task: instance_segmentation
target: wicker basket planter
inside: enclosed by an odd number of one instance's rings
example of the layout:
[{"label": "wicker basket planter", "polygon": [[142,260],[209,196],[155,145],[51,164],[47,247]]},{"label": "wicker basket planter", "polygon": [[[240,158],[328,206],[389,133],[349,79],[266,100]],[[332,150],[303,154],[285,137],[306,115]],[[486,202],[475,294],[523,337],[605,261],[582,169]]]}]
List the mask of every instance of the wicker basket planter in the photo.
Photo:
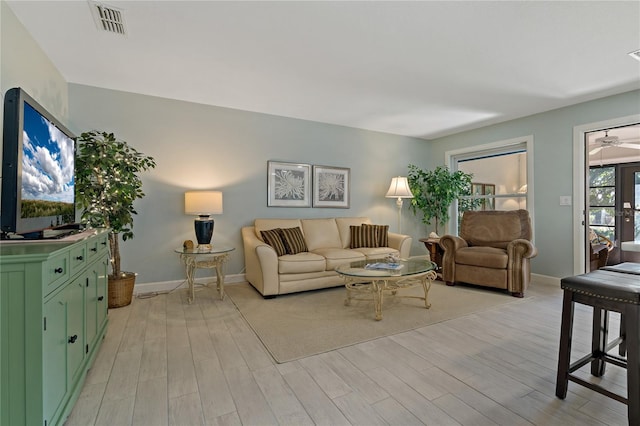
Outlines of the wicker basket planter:
[{"label": "wicker basket planter", "polygon": [[115,277],[109,276],[108,283],[108,308],[116,308],[126,306],[130,304],[132,300],[133,291],[135,283],[135,273],[127,272],[123,272],[124,275],[120,277]]}]

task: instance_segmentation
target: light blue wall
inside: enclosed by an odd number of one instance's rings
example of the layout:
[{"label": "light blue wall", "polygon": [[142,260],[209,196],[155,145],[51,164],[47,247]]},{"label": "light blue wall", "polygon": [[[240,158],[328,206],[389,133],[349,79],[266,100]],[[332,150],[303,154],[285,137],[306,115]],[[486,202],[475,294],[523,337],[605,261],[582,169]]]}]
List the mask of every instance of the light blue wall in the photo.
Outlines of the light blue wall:
[{"label": "light blue wall", "polygon": [[574,255],[573,240],[574,219],[572,206],[559,206],[560,195],[573,195],[573,128],[577,126],[640,113],[640,91],[633,91],[543,113],[434,140],[430,143],[429,162],[430,168],[445,163],[445,151],[452,150],[530,135],[534,138],[534,158],[533,162],[534,184],[535,241],[539,251],[538,255],[532,262],[532,268],[535,273],[557,277],[572,276]]},{"label": "light blue wall", "polygon": [[[0,4],[0,82],[2,105],[4,105],[4,96],[7,90],[14,87],[22,87],[27,93],[65,125],[68,121],[68,86],[66,81],[19,21],[3,0]],[[2,114],[0,114],[0,126],[2,123]]]},{"label": "light blue wall", "polygon": [[[259,217],[301,217],[370,216],[375,223],[389,223],[392,230],[397,227],[396,201],[384,198],[392,176],[406,174],[407,164],[428,158],[428,141],[318,123],[91,87],[71,84],[69,88],[70,100],[71,130],[78,132],[94,129],[111,131],[145,154],[153,156],[158,164],[157,168],[142,175],[146,198],[136,202],[137,216],[134,223],[135,238],[121,245],[124,270],[139,272],[138,283],[169,281],[182,278],[184,273],[173,250],[186,239],[194,240],[193,217],[184,215],[183,196],[185,189],[214,189],[223,191],[224,213],[215,217],[214,242],[236,247],[226,271],[233,275],[242,272],[244,265],[240,229]],[[345,209],[267,207],[267,160],[274,160],[351,168],[351,208]],[[427,253],[417,240],[425,234],[410,214],[406,214],[403,231],[415,232],[414,253],[419,254]]]},{"label": "light blue wall", "polygon": [[[445,151],[529,135],[534,135],[534,155],[536,244],[541,252],[533,263],[533,272],[558,277],[572,274],[573,256],[572,233],[574,220],[571,207],[559,206],[559,196],[572,194],[573,126],[640,113],[640,91],[634,91],[427,142],[414,139],[305,121],[239,111],[77,85],[68,85],[3,1],[1,4],[1,32],[0,83],[3,94],[10,87],[21,86],[74,132],[96,128],[112,131],[158,161],[158,168],[143,176],[147,196],[136,204],[139,214],[135,222],[136,239],[122,245],[124,268],[138,271],[140,283],[176,280],[184,276],[172,249],[186,239],[194,239],[191,218],[183,214],[183,192],[187,189],[221,189],[224,193],[224,214],[216,217],[215,241],[238,247],[228,267],[229,274],[243,271],[240,228],[258,217],[314,217],[367,215],[379,223],[389,223],[392,229],[397,228],[395,202],[384,198],[391,176],[406,175],[408,163],[430,168],[443,163]],[[352,168],[352,197],[350,209],[332,209],[266,208],[266,163],[268,159]],[[422,254],[426,251],[416,240],[430,232],[408,210],[405,202],[402,229],[414,237],[413,254]]]}]

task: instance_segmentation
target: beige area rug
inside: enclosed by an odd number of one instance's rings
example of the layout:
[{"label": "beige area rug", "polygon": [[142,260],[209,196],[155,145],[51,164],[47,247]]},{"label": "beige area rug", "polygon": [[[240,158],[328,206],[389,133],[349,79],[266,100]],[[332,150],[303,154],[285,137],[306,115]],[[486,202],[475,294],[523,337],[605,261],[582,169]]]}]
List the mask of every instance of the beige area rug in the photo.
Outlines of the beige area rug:
[{"label": "beige area rug", "polygon": [[[510,303],[517,303],[523,300],[515,298],[504,292],[458,285],[450,288],[440,281],[435,281],[429,293],[430,309],[426,310],[422,300],[385,296],[381,321],[375,321],[373,301],[353,300],[350,306],[344,306],[345,287],[338,287],[279,296],[273,299],[265,299],[248,283],[228,285],[225,291],[276,361],[281,363],[324,352],[385,336],[391,335]],[[413,295],[422,295],[422,286],[401,290],[398,294]]]}]

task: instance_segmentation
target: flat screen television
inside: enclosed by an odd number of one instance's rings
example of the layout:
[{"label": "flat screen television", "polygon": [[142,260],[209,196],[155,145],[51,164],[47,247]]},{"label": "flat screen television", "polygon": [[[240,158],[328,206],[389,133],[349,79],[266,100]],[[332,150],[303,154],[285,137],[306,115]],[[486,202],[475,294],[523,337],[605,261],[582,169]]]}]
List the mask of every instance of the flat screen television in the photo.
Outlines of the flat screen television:
[{"label": "flat screen television", "polygon": [[58,237],[64,234],[63,230],[78,228],[74,225],[76,216],[74,179],[75,155],[75,136],[51,114],[20,88],[13,88],[6,92],[4,106],[1,204],[0,209],[1,214],[0,229],[3,238],[18,237],[37,239]]}]

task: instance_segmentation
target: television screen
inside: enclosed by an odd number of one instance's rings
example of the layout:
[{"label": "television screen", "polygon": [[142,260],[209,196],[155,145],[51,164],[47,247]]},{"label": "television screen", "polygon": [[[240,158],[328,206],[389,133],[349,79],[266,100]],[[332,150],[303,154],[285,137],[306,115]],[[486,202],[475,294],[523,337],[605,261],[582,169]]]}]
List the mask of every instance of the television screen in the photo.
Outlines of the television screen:
[{"label": "television screen", "polygon": [[23,130],[21,192],[21,218],[34,218],[46,216],[65,216],[64,222],[75,215],[74,191],[74,140],[65,134],[25,101],[24,108],[24,121]]},{"label": "television screen", "polygon": [[27,238],[43,238],[43,230],[64,227],[74,223],[76,214],[74,181],[75,153],[75,136],[44,108],[20,88],[8,90],[5,97],[4,114],[1,210],[2,216],[0,226],[4,238],[11,234],[21,235]]}]

